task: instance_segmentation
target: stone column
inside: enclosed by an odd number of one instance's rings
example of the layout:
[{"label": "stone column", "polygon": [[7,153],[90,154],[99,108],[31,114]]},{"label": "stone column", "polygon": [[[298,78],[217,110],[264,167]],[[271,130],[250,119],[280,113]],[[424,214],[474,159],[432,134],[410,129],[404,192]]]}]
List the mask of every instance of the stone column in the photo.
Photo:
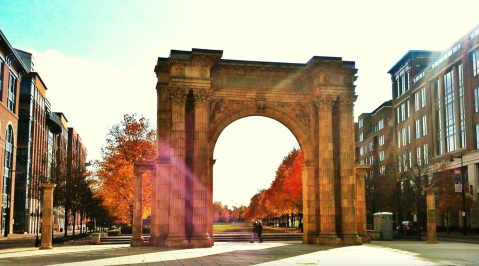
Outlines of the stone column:
[{"label": "stone column", "polygon": [[319,122],[318,133],[319,142],[318,157],[318,184],[317,189],[319,192],[319,217],[320,231],[316,241],[317,244],[337,245],[340,244],[340,239],[337,234],[336,229],[336,202],[334,184],[333,132],[332,113],[333,99],[331,95],[321,96],[318,103],[318,118]]},{"label": "stone column", "polygon": [[41,244],[39,249],[52,249],[53,218],[53,191],[56,185],[57,184],[53,184],[45,183],[41,185],[43,189],[43,197],[44,201],[42,215],[41,239]]},{"label": "stone column", "polygon": [[158,234],[158,222],[157,213],[155,210],[157,209],[156,204],[157,206],[157,193],[156,189],[157,185],[157,177],[156,172],[152,174],[151,183],[151,200],[150,205],[151,209],[150,224],[150,237],[147,245],[154,246],[155,240]]},{"label": "stone column", "polygon": [[165,241],[169,232],[169,217],[170,195],[170,155],[171,145],[170,141],[171,133],[171,120],[172,116],[171,109],[171,100],[167,92],[167,83],[157,85],[158,108],[157,121],[157,154],[158,158],[156,162],[156,186],[152,188],[156,191],[156,201],[155,208],[151,210],[155,213],[155,231],[154,246],[161,247],[165,247]]},{"label": "stone column", "polygon": [[340,236],[344,244],[351,245],[361,244],[361,240],[358,236],[357,231],[356,206],[356,179],[354,171],[354,130],[353,103],[356,97],[352,96],[340,96],[338,99],[339,123],[339,150],[340,199],[341,215],[340,213],[341,229]]},{"label": "stone column", "polygon": [[437,226],[436,219],[435,197],[435,193],[437,190],[437,188],[424,188],[424,191],[428,194],[426,195],[427,205],[427,243],[435,244],[438,243],[436,236],[436,224]]},{"label": "stone column", "polygon": [[194,90],[195,104],[195,116],[194,139],[193,177],[193,231],[191,241],[192,247],[210,247],[212,243],[208,233],[208,162],[209,158],[208,153],[209,111],[208,102],[211,92],[207,90],[199,90]]},{"label": "stone column", "polygon": [[178,88],[171,88],[170,95],[172,101],[171,105],[172,113],[171,146],[172,152],[171,161],[170,176],[169,225],[169,233],[165,241],[165,246],[169,248],[184,248],[188,247],[188,241],[185,232],[185,177],[186,170],[185,157],[185,109],[186,99],[188,92],[186,89]]},{"label": "stone column", "polygon": [[208,225],[208,233],[210,237],[211,241],[211,246],[215,245],[214,244],[213,225],[213,168],[216,161],[215,159],[209,159],[209,163],[208,182],[207,188],[208,190],[207,207],[208,219],[207,217]]},{"label": "stone column", "polygon": [[371,165],[356,165],[355,169],[356,177],[356,191],[357,203],[356,201],[357,206],[356,210],[357,222],[357,230],[359,237],[361,237],[363,243],[370,243],[370,238],[367,232],[366,208],[365,184],[365,178],[367,171],[371,169]]},{"label": "stone column", "polygon": [[142,230],[143,224],[142,226],[143,203],[143,175],[145,172],[144,166],[145,167],[144,163],[138,162],[140,163],[135,163],[134,168],[135,179],[134,184],[134,195],[133,210],[132,233],[132,237],[130,243],[130,247],[139,247],[143,246],[144,239],[142,236]]},{"label": "stone column", "polygon": [[304,161],[302,165],[303,184],[303,244],[314,244],[317,232],[317,219],[318,219],[316,211],[317,211],[316,206],[317,206],[316,177],[314,171],[314,163],[311,161]]}]

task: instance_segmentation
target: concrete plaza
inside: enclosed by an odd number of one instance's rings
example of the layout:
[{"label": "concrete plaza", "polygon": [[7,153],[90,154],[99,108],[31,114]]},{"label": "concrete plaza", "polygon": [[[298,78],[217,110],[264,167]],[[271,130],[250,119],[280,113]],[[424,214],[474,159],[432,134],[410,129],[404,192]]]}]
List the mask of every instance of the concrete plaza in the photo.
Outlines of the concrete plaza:
[{"label": "concrete plaza", "polygon": [[212,248],[184,249],[178,250],[156,247],[129,247],[129,245],[90,245],[88,239],[55,246],[50,250],[40,250],[34,247],[16,247],[0,249],[0,265],[12,266],[17,265],[60,265],[64,266],[77,265],[93,265],[97,266],[106,265],[479,265],[479,244],[451,242],[441,242],[437,244],[428,244],[424,241],[420,242],[407,240],[399,241],[377,241],[359,246],[346,246],[336,247],[317,245],[306,245],[299,242],[243,243],[216,243]]}]

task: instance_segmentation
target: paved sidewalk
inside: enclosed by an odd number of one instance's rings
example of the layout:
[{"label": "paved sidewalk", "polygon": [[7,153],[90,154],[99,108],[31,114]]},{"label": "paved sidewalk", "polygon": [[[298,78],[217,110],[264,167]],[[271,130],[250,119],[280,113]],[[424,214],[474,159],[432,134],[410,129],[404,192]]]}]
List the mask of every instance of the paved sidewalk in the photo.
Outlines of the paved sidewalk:
[{"label": "paved sidewalk", "polygon": [[137,247],[133,248],[128,245],[90,245],[86,242],[75,242],[71,245],[59,245],[50,250],[40,250],[34,247],[10,248],[0,250],[0,265],[60,265],[64,266],[77,265],[211,265],[339,265],[464,265],[479,265],[479,244],[447,242],[436,244],[428,244],[424,241],[375,241],[371,244],[366,244],[361,246],[333,247],[314,245],[304,245],[299,242],[245,243],[215,243],[214,247],[210,248],[175,250],[152,247]]}]

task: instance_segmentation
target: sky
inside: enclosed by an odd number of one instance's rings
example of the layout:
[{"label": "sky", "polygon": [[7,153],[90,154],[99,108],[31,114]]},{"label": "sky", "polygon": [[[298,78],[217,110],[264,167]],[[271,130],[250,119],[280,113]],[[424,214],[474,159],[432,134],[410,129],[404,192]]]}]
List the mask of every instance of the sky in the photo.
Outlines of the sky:
[{"label": "sky", "polygon": [[[324,1],[251,1],[205,0],[201,1],[123,0],[84,0],[80,1],[46,0],[1,0],[0,5],[0,28],[13,47],[33,53],[35,60],[35,68],[47,86],[47,96],[54,112],[63,112],[68,120],[68,125],[79,133],[88,150],[88,160],[102,159],[100,151],[110,126],[120,122],[125,114],[137,114],[148,118],[152,124],[156,124],[156,79],[154,68],[158,57],[168,57],[172,49],[190,51],[194,48],[223,50],[223,59],[301,63],[306,63],[314,56],[332,56],[356,62],[358,80],[355,82],[358,98],[355,104],[354,115],[356,119],[361,113],[370,112],[391,97],[391,82],[387,71],[410,50],[445,50],[478,24],[479,1],[465,0],[447,1],[413,0],[391,1],[354,0]],[[268,188],[282,159],[293,149],[299,146],[293,134],[279,122],[263,117],[250,117],[235,121],[221,133],[214,151],[214,199],[229,206],[248,205],[251,197],[261,189]]]}]

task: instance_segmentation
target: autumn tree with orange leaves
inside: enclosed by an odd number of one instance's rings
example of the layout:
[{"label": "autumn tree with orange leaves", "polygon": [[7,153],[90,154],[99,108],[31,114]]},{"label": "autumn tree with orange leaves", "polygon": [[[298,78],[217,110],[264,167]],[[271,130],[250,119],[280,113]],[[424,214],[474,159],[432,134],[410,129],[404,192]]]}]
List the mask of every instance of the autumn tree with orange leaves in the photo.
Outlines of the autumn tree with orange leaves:
[{"label": "autumn tree with orange leaves", "polygon": [[303,161],[302,151],[294,149],[283,160],[276,172],[276,178],[272,183],[270,188],[262,190],[252,197],[250,201],[250,204],[243,214],[245,219],[250,219],[270,217],[280,216],[286,214],[298,213],[302,212],[302,172],[301,165]]},{"label": "autumn tree with orange leaves", "polygon": [[[149,120],[143,117],[138,118],[136,114],[132,115],[126,114],[122,122],[115,125],[110,129],[106,139],[106,145],[102,149],[102,156],[103,160],[95,162],[97,170],[96,174],[97,178],[94,192],[96,197],[103,199],[103,204],[110,213],[110,214],[119,218],[126,223],[130,223],[132,219],[134,195],[134,164],[139,161],[154,159],[156,150],[156,130],[152,129],[150,125]],[[151,214],[151,183],[152,173],[145,173],[143,177],[143,217],[145,218]]]}]

